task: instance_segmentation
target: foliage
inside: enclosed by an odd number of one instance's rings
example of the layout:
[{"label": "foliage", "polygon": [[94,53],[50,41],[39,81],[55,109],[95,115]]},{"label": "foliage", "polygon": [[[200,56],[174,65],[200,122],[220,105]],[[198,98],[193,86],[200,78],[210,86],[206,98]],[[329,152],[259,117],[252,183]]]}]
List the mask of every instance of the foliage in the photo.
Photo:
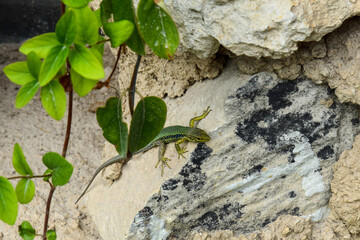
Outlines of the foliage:
[{"label": "foliage", "polygon": [[[45,33],[34,37],[23,43],[19,50],[27,56],[26,61],[12,63],[4,68],[5,75],[14,83],[21,86],[15,100],[15,108],[25,107],[39,91],[42,104],[46,112],[56,120],[61,120],[65,114],[66,109],[69,109],[68,124],[71,124],[71,107],[67,107],[66,92],[72,93],[72,89],[81,97],[86,95],[99,84],[99,80],[103,79],[105,75],[103,64],[104,43],[108,41],[113,48],[127,45],[133,51],[139,55],[145,55],[145,43],[149,46],[155,54],[162,58],[172,59],[179,42],[179,37],[175,25],[167,11],[162,0],[140,0],[136,12],[132,0],[103,0],[100,5],[100,9],[94,12],[88,7],[89,0],[62,0],[64,7],[63,15],[56,24],[55,32]],[[57,186],[62,186],[69,182],[73,171],[73,166],[65,158],[70,131],[67,132],[62,155],[54,152],[48,152],[43,156],[42,161],[47,168],[42,175],[34,175],[27,161],[19,144],[15,143],[12,161],[14,169],[20,176],[5,178],[0,175],[0,219],[10,225],[14,225],[18,214],[18,203],[27,204],[31,202],[35,194],[35,187],[34,178],[41,178],[50,184],[50,189],[43,234],[39,235],[29,222],[23,221],[19,228],[19,234],[24,239],[33,239],[38,235],[45,239],[53,240],[57,237],[55,231],[47,229],[47,224],[51,198]],[[109,98],[104,108],[99,108],[96,115],[106,140],[113,144],[120,155],[129,158],[134,153],[148,144],[162,130],[166,117],[166,104],[158,97],[145,97],[140,100],[136,107],[129,130],[123,120],[121,98]],[[8,180],[20,179],[15,188]],[[98,34],[101,27],[105,33],[105,37]],[[129,91],[135,93],[135,81]],[[111,75],[105,82],[110,81]],[[69,97],[70,104],[73,99]]]}]

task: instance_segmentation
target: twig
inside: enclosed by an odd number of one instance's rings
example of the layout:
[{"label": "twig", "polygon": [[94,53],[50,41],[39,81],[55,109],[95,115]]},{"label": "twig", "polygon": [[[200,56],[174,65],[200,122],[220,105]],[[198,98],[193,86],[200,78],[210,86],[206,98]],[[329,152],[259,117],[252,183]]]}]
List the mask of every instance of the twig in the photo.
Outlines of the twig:
[{"label": "twig", "polygon": [[133,116],[134,110],[134,103],[136,83],[137,75],[139,67],[141,60],[141,55],[137,55],[137,60],[134,69],[130,85],[129,92],[129,107],[131,115],[132,116]]},{"label": "twig", "polygon": [[27,179],[32,178],[38,178],[51,177],[52,175],[53,174],[48,174],[46,175],[42,175],[26,176],[20,176],[8,177],[7,179],[9,180],[23,178],[29,178]]},{"label": "twig", "polygon": [[51,185],[51,190],[50,190],[46,206],[46,209],[45,220],[43,234],[43,240],[46,240],[47,239],[46,234],[48,228],[48,224],[50,208],[51,203],[53,194],[56,188],[57,187],[54,187],[49,181],[50,187]]},{"label": "twig", "polygon": [[65,138],[63,148],[62,155],[65,159],[66,156],[68,145],[70,137],[71,130],[72,116],[73,98],[73,89],[71,89],[71,91],[69,93],[69,102],[68,113],[67,126]]}]

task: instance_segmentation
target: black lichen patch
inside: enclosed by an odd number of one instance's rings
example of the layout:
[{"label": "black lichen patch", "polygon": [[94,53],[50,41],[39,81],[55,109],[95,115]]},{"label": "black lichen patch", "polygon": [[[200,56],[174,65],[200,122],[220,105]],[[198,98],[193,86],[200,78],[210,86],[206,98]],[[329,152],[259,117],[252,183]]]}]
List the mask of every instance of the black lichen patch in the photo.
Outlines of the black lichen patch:
[{"label": "black lichen patch", "polygon": [[269,90],[268,94],[267,95],[269,99],[269,104],[272,108],[272,109],[276,111],[278,110],[292,105],[291,101],[287,99],[287,96],[292,93],[298,91],[298,89],[295,81],[286,81],[278,84],[273,88]]},{"label": "black lichen patch", "polygon": [[263,167],[263,165],[257,165],[253,167],[248,171],[247,175],[249,176],[255,173],[260,172]]},{"label": "black lichen patch", "polygon": [[[230,219],[234,219],[235,216],[236,219],[242,218],[243,212],[241,212],[241,209],[245,207],[247,205],[242,205],[238,203],[233,204],[229,203],[227,204],[226,204],[218,210],[219,214],[218,214],[220,219],[226,221]],[[231,215],[234,216],[234,217],[230,217]]]},{"label": "black lichen patch", "polygon": [[353,126],[358,126],[358,125],[360,122],[358,118],[353,118],[351,121]]},{"label": "black lichen patch", "polygon": [[163,190],[170,191],[175,190],[177,187],[180,180],[176,179],[170,179],[166,181],[162,186]]},{"label": "black lichen patch", "polygon": [[[235,131],[236,135],[248,143],[253,143],[258,138],[263,138],[267,143],[270,149],[274,149],[279,141],[279,137],[288,132],[293,131],[298,131],[305,135],[309,140],[310,144],[311,143],[324,136],[329,131],[324,132],[324,128],[319,130],[320,122],[313,121],[310,113],[289,113],[284,115],[276,116],[276,112],[269,109],[255,111],[249,119],[245,119],[243,123],[239,123]],[[266,122],[267,127],[259,126],[259,122]]]},{"label": "black lichen patch", "polygon": [[197,220],[198,224],[198,226],[201,226],[203,230],[204,229],[209,230],[213,230],[217,229],[219,223],[219,219],[218,215],[214,212],[213,211],[209,211],[204,214]]},{"label": "black lichen patch", "polygon": [[264,227],[270,223],[271,223],[271,220],[269,218],[265,219],[265,221],[260,225],[263,227]]},{"label": "black lichen patch", "polygon": [[297,196],[295,192],[296,191],[290,191],[289,194],[290,199],[291,198],[295,198]]},{"label": "black lichen patch", "polygon": [[143,208],[143,209],[139,211],[138,216],[143,219],[145,220],[149,220],[150,217],[154,214],[150,207],[147,207]]},{"label": "black lichen patch", "polygon": [[254,102],[256,95],[257,97],[260,93],[260,89],[258,85],[257,84],[258,79],[259,81],[259,77],[260,76],[256,75],[252,77],[244,87],[238,88],[235,94],[235,95],[237,98],[238,99],[248,99],[251,101],[249,102]]},{"label": "black lichen patch", "polygon": [[206,174],[201,172],[201,166],[206,159],[211,155],[212,151],[212,149],[208,147],[203,143],[199,143],[192,154],[191,155],[190,161],[186,164],[185,164],[180,173],[180,175],[184,177],[183,178],[182,182],[184,187],[187,191],[196,191],[201,189],[205,182],[206,176]]},{"label": "black lichen patch", "polygon": [[203,210],[207,210],[204,214],[196,220],[194,222],[190,227],[190,229],[199,228],[202,230],[208,231],[215,230],[228,229],[238,225],[238,221],[243,215],[242,209],[247,205],[242,205],[237,202],[235,203],[227,203],[221,207],[217,207],[213,209],[209,210],[206,205],[200,207],[199,211],[203,212]]},{"label": "black lichen patch", "polygon": [[328,145],[323,148],[317,153],[317,157],[321,158],[321,159],[325,160],[333,156],[334,155],[334,151],[332,147]]}]

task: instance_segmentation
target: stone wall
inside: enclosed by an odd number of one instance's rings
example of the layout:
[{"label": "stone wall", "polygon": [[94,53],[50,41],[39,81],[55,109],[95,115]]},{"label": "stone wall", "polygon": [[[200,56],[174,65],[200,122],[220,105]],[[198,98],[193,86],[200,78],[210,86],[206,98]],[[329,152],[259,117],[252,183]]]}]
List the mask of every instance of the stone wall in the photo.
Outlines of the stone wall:
[{"label": "stone wall", "polygon": [[[143,94],[164,97],[168,107],[167,125],[187,125],[190,118],[201,113],[209,105],[213,111],[198,125],[211,135],[211,141],[201,144],[188,143],[187,160],[178,160],[173,146],[169,146],[165,155],[173,160],[162,178],[154,166],[157,160],[157,153],[155,149],[133,158],[124,168],[120,179],[109,186],[99,177],[84,199],[103,239],[353,239],[359,235],[360,189],[359,148],[360,140],[358,80],[360,21],[358,17],[348,18],[358,14],[360,5],[357,1],[196,1],[170,1],[165,1],[177,24],[182,39],[178,55],[173,62],[167,62],[149,54],[144,57],[140,70],[138,88]],[[129,53],[121,58],[119,79],[121,88],[127,86],[135,60],[134,54]],[[119,176],[117,167],[113,166],[105,171],[104,177],[113,180]],[[110,145],[105,150],[106,159],[116,154]]]}]

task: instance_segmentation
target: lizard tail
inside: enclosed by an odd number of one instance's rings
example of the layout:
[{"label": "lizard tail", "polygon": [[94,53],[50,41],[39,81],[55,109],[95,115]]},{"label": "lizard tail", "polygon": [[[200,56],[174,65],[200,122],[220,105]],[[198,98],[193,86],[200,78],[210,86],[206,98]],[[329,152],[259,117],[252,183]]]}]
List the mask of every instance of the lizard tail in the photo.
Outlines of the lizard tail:
[{"label": "lizard tail", "polygon": [[83,197],[90,186],[100,171],[109,166],[110,165],[115,164],[113,163],[119,162],[125,159],[126,158],[119,155],[110,159],[101,165],[96,171],[92,177],[90,181],[80,196],[76,201],[75,204]]}]

